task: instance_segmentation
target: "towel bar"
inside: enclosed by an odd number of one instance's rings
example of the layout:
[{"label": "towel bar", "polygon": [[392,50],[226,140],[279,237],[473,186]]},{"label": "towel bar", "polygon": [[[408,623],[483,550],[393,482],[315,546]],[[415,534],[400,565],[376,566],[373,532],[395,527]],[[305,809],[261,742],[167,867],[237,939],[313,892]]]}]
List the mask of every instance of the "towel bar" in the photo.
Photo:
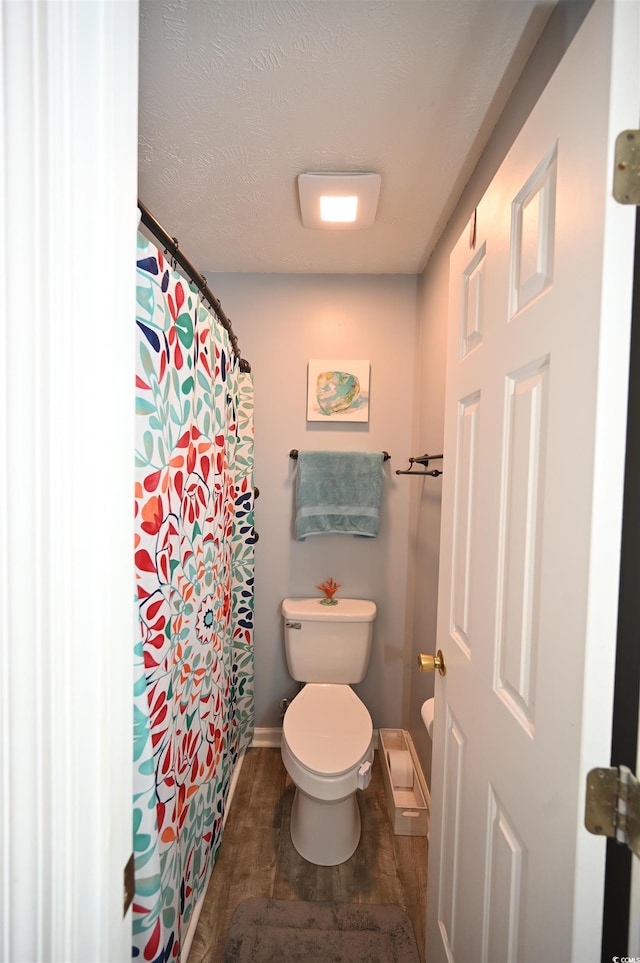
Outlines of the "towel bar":
[{"label": "towel bar", "polygon": [[[299,454],[299,450],[293,448],[289,453],[289,458],[296,460]],[[387,451],[383,451],[383,461],[389,460],[391,457]]]},{"label": "towel bar", "polygon": [[425,455],[409,458],[409,468],[405,470],[396,470],[396,475],[427,475],[433,477],[437,477],[443,474],[442,470],[432,469],[433,470],[417,471],[413,470],[414,463],[422,466],[426,469],[430,460],[439,460],[444,458],[443,454],[433,455]]}]

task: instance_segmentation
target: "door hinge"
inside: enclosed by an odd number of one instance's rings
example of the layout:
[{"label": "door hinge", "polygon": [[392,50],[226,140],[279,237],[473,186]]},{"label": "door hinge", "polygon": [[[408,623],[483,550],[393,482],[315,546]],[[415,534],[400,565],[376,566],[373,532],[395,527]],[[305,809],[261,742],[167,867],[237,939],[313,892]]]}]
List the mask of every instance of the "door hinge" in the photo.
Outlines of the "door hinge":
[{"label": "door hinge", "polygon": [[594,834],[610,837],[627,846],[636,856],[640,856],[640,783],[630,769],[625,766],[593,769],[588,773],[587,780],[585,815],[585,825],[588,831]]},{"label": "door hinge", "polygon": [[616,137],[614,159],[613,196],[620,204],[640,205],[640,130],[624,130]]}]

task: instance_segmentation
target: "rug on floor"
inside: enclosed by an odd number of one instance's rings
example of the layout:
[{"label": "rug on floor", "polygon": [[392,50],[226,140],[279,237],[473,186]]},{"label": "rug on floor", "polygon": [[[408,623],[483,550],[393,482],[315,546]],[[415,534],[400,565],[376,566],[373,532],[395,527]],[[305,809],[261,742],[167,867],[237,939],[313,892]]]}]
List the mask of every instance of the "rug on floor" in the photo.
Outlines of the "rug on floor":
[{"label": "rug on floor", "polygon": [[239,904],[232,919],[226,942],[222,963],[355,963],[421,963],[411,922],[406,914],[396,906],[261,899],[250,899]]}]

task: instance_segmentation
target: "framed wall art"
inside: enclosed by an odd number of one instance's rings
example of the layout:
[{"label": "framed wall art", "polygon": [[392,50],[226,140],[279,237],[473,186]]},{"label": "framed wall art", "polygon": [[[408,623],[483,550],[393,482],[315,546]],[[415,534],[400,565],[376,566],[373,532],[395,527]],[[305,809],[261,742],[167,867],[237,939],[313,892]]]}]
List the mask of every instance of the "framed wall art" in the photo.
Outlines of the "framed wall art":
[{"label": "framed wall art", "polygon": [[308,371],[307,421],[320,422],[369,422],[370,364],[368,360],[308,360]]}]

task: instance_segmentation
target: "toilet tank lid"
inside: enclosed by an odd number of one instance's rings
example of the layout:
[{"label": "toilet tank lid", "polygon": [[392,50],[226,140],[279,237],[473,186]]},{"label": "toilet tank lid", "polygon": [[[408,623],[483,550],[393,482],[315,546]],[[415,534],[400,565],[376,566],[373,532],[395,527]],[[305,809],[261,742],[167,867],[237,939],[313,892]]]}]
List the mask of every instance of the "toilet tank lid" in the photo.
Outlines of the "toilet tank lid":
[{"label": "toilet tank lid", "polygon": [[374,602],[368,600],[341,598],[336,600],[337,604],[333,606],[322,604],[322,598],[305,598],[295,599],[287,598],[282,601],[282,613],[285,618],[303,621],[367,622],[375,620],[376,612],[376,606]]}]

